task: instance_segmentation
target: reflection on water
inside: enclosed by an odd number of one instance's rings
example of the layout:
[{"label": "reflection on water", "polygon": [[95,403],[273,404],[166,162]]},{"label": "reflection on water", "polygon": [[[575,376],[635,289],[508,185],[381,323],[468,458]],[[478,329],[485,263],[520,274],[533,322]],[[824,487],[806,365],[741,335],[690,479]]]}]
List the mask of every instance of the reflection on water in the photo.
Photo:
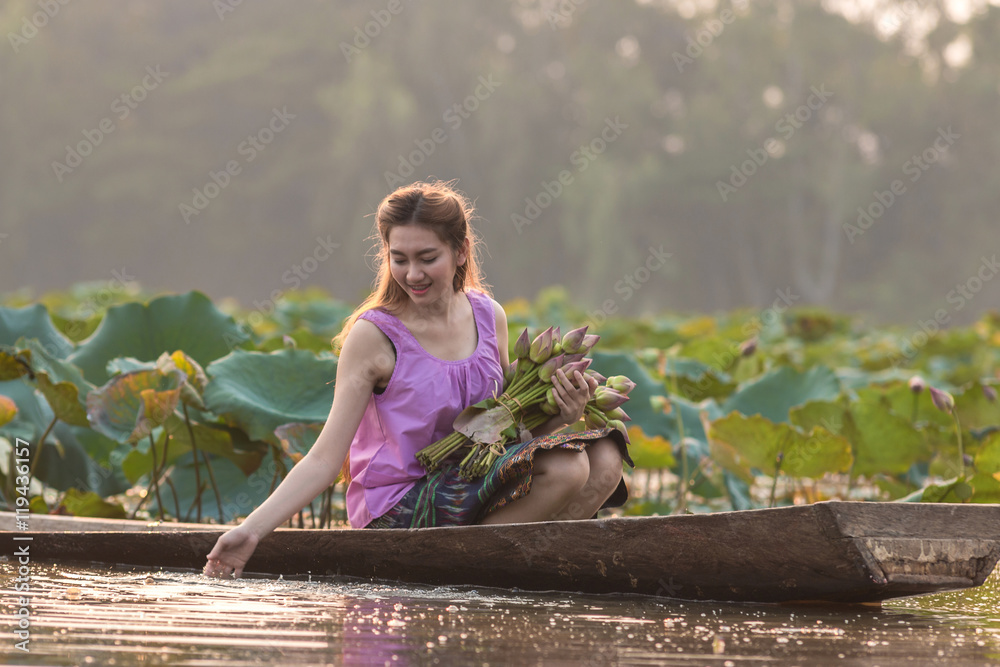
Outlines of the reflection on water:
[{"label": "reflection on water", "polygon": [[18,664],[73,665],[423,665],[716,665],[726,667],[762,662],[779,665],[1000,664],[1000,575],[996,572],[981,590],[896,601],[883,607],[802,607],[679,602],[651,598],[511,592],[480,589],[381,585],[326,578],[307,580],[247,579],[221,582],[190,572],[115,570],[33,563],[31,576],[34,598],[29,655],[13,649],[11,564],[4,563],[2,586],[5,663]]}]

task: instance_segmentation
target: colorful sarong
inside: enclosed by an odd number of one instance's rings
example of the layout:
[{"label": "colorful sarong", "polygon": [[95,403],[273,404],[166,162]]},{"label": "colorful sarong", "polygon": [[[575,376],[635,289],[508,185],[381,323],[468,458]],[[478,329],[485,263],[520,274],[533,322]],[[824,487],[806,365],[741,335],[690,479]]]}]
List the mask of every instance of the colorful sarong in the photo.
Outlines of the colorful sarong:
[{"label": "colorful sarong", "polygon": [[[526,442],[507,446],[506,452],[496,461],[486,475],[473,481],[461,480],[458,475],[459,462],[447,461],[439,468],[417,481],[413,488],[395,505],[384,514],[370,522],[365,528],[414,528],[455,525],[467,525],[479,522],[486,514],[530,493],[534,455],[537,451],[560,448],[582,451],[591,443],[601,438],[610,437],[618,444],[624,461],[634,468],[623,435],[613,427],[579,432],[563,433],[538,437]],[[629,496],[623,478],[614,492],[601,508],[622,506]]]}]

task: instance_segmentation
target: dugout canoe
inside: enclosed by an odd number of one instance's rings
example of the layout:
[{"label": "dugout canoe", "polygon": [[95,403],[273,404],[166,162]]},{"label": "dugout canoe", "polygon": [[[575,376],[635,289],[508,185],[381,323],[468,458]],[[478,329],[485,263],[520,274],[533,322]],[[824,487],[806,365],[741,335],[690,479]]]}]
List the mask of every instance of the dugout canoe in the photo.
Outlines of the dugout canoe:
[{"label": "dugout canoe", "polygon": [[[539,591],[639,594],[694,600],[757,602],[874,602],[897,597],[980,586],[1000,559],[1000,505],[892,503],[830,501],[800,506],[679,516],[611,518],[583,521],[431,528],[411,530],[279,529],[261,541],[245,573],[332,575],[430,585],[465,585]],[[5,555],[13,553],[14,545],[29,544],[32,561],[91,562],[157,568],[200,568],[222,529],[212,525],[137,522],[30,515],[27,530],[16,531],[12,513],[0,513]]]}]

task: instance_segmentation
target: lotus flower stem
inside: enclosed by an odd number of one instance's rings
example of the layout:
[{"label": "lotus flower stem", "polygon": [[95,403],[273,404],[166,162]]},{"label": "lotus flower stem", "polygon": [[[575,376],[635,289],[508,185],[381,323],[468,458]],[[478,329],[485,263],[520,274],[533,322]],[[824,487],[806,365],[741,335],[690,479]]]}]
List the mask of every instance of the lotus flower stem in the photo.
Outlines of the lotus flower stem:
[{"label": "lotus flower stem", "polygon": [[[41,453],[46,439],[52,430],[58,420],[58,417],[54,417],[45,430],[39,440],[35,456],[31,462],[29,473],[29,483],[32,476],[34,476],[36,467],[41,457]],[[13,479],[13,474],[10,478]]]},{"label": "lotus flower stem", "polygon": [[175,515],[179,522],[181,519],[179,502],[179,498],[176,489],[173,484],[172,480],[168,477],[164,478],[164,480],[168,485],[172,491],[175,507]]},{"label": "lotus flower stem", "polygon": [[[152,468],[150,485],[151,485],[155,495],[158,507],[158,514],[160,521],[164,520],[162,502],[160,494],[157,476],[158,469],[155,451],[155,444],[152,437],[152,433],[148,435],[150,442],[150,454],[152,458]],[[147,488],[147,496],[148,494],[148,486]]]},{"label": "lotus flower stem", "polygon": [[198,491],[196,495],[196,521],[200,523],[202,518],[201,489],[200,470],[198,458],[198,450],[186,403],[182,402],[181,403],[191,443],[194,466],[195,482],[195,486]]}]

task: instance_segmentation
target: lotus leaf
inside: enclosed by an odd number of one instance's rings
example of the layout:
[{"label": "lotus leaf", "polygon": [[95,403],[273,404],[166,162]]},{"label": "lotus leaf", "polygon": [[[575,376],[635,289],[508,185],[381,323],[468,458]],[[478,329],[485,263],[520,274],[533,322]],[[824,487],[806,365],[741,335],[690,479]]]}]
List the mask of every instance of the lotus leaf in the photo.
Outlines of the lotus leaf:
[{"label": "lotus leaf", "polygon": [[248,337],[232,318],[218,310],[203,293],[192,291],[182,295],[165,296],[152,300],[149,304],[129,303],[111,307],[93,335],[81,343],[69,360],[82,369],[85,376],[93,382],[103,384],[109,377],[106,367],[109,361],[118,357],[130,357],[144,361],[155,360],[164,352],[180,350],[203,366],[229,353],[231,349],[247,344]]},{"label": "lotus leaf", "polygon": [[747,416],[734,413],[710,423],[709,440],[715,459],[745,480],[751,478],[753,469],[761,470],[766,474],[773,475],[781,455],[780,470],[792,476],[818,478],[827,473],[847,471],[851,463],[850,443],[844,438],[834,434],[821,427],[816,427],[807,435],[787,423],[774,423],[759,415]]},{"label": "lotus leaf", "polygon": [[134,444],[141,438],[148,436],[154,428],[162,424],[177,406],[182,384],[186,381],[183,372],[175,371],[165,374],[155,370],[141,370],[117,375],[101,387],[90,392],[87,397],[87,411],[90,422],[95,430],[119,442]]},{"label": "lotus leaf", "polygon": [[734,394],[722,404],[722,410],[725,415],[735,410],[745,415],[759,414],[773,422],[788,422],[790,409],[811,400],[831,400],[837,397],[840,392],[840,385],[833,371],[825,366],[816,366],[805,371],[800,371],[788,366],[783,366],[766,373],[757,379],[741,385]]},{"label": "lotus leaf", "polygon": [[74,349],[73,343],[64,336],[56,329],[51,320],[47,309],[41,303],[21,308],[0,307],[0,344],[11,345],[21,337],[37,339],[42,347],[54,358],[65,359]]},{"label": "lotus leaf", "polygon": [[325,422],[333,399],[333,381],[336,375],[337,361],[332,358],[320,358],[308,351],[285,349],[267,354],[237,350],[207,366],[207,373],[211,379],[204,394],[204,400],[209,410],[221,416],[231,425],[241,428],[253,439],[278,444],[274,431],[279,426],[293,422]]},{"label": "lotus leaf", "polygon": [[629,450],[630,455],[634,462],[636,468],[647,468],[654,469],[672,467],[676,464],[672,451],[670,442],[661,436],[650,436],[644,433],[640,426],[629,426],[628,430],[630,443]]},{"label": "lotus leaf", "polygon": [[73,516],[94,517],[122,519],[126,516],[125,510],[121,504],[107,502],[99,495],[91,491],[82,491],[71,487],[61,499],[60,507]]},{"label": "lotus leaf", "polygon": [[323,428],[323,424],[298,422],[281,425],[275,429],[275,435],[280,441],[283,452],[296,463],[305,456],[314,444]]}]

